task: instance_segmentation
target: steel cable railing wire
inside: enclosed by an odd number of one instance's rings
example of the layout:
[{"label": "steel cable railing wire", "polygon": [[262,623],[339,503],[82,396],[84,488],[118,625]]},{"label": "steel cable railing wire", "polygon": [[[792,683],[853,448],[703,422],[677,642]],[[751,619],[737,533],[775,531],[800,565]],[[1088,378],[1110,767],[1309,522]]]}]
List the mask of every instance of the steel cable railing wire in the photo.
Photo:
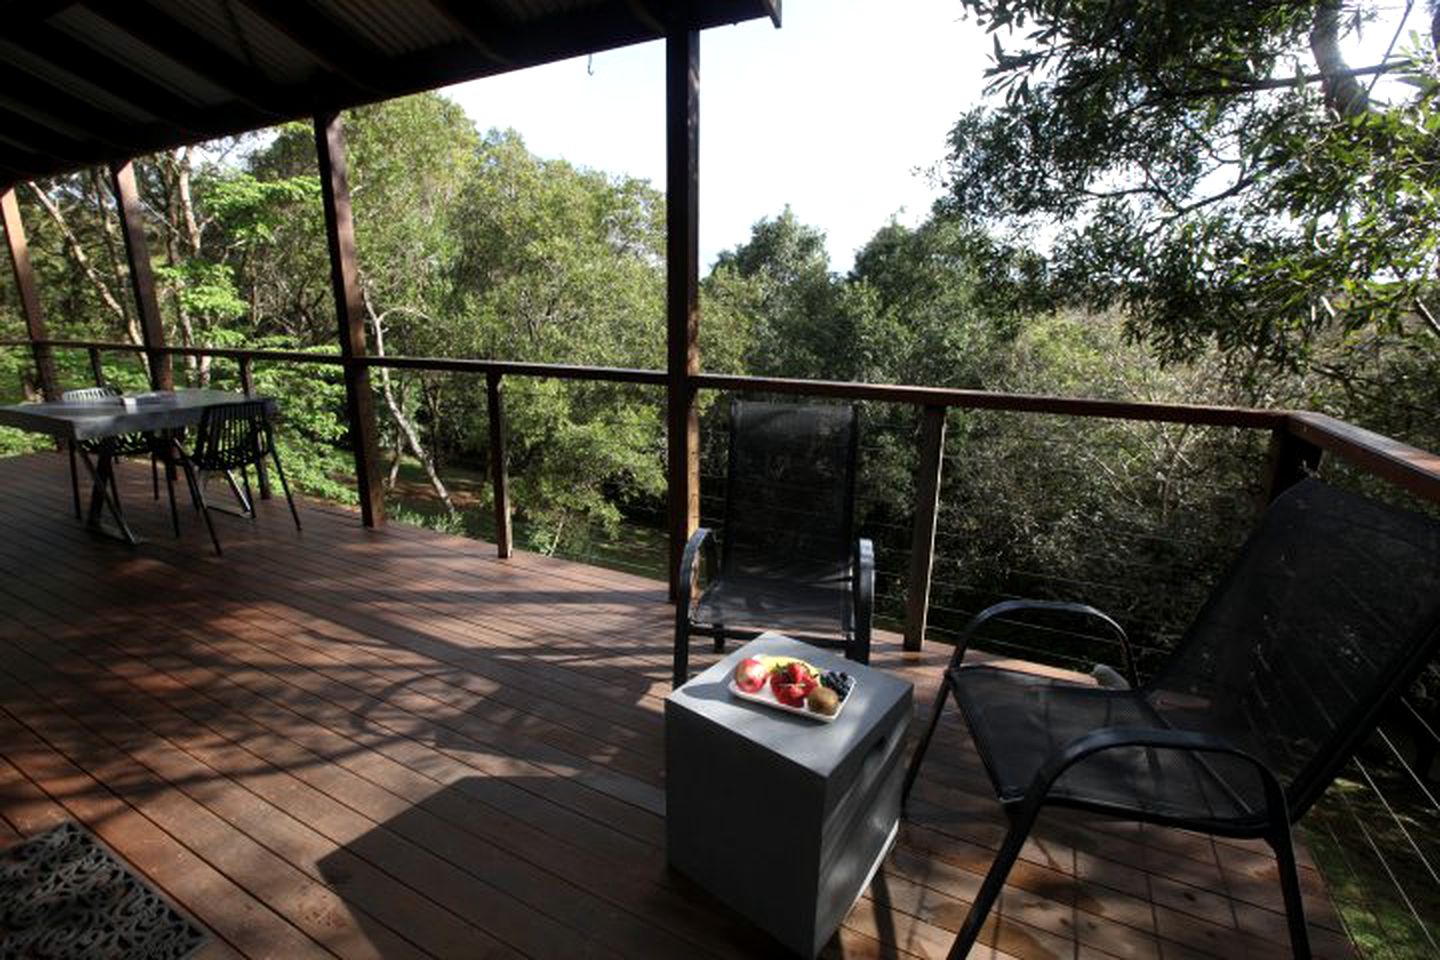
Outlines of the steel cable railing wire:
[{"label": "steel cable railing wire", "polygon": [[[1412,899],[1406,884],[1401,881],[1394,866],[1376,841],[1364,817],[1356,810],[1352,800],[1345,790],[1332,791],[1346,808],[1355,829],[1363,839],[1416,927],[1434,952],[1427,955],[1433,956],[1440,952],[1440,948]],[[1391,947],[1397,947],[1401,941],[1397,941]]]},{"label": "steel cable railing wire", "polygon": [[1333,852],[1333,862],[1321,867],[1332,895],[1339,888],[1355,891],[1357,903],[1353,902],[1351,908],[1339,910],[1339,918],[1349,940],[1364,953],[1369,953],[1363,948],[1370,938],[1370,931],[1361,925],[1365,916],[1356,916],[1361,912],[1368,916],[1370,926],[1379,931],[1381,943],[1393,940],[1389,925],[1382,918],[1383,913],[1373,895],[1373,886],[1365,881],[1351,856],[1353,845],[1343,842],[1335,829],[1332,814],[1324,810],[1315,810],[1302,822],[1312,838],[1316,837],[1315,829],[1317,825],[1325,830],[1323,840],[1328,840],[1327,852]]}]

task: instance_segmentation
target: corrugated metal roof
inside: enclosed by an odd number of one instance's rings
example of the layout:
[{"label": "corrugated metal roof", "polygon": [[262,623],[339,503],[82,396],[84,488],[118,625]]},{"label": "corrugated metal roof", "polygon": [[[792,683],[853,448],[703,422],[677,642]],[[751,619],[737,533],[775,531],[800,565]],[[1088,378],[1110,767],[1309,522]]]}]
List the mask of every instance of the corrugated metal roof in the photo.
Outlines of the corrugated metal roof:
[{"label": "corrugated metal roof", "polygon": [[[151,4],[191,32],[204,37],[230,53],[235,60],[254,69],[267,81],[280,84],[303,83],[313,72],[313,64],[303,51],[243,5],[223,0],[154,0]],[[114,11],[114,20],[123,28],[125,21],[122,7]]]},{"label": "corrugated metal roof", "polygon": [[[0,58],[36,79],[132,122],[148,123],[157,119],[154,115],[135,105],[129,103],[104,88],[76,77],[64,68],[35,55],[8,40],[0,40]],[[23,98],[24,90],[12,90],[11,93]]]},{"label": "corrugated metal roof", "polygon": [[387,55],[410,54],[445,45],[455,39],[455,26],[443,13],[426,4],[416,4],[401,8],[389,0],[316,0],[316,4]]},{"label": "corrugated metal roof", "polygon": [[53,174],[310,115],[663,36],[667,28],[698,29],[767,16],[779,22],[779,0],[536,0],[128,0],[124,3],[52,2],[9,10],[0,63],[0,184]]},{"label": "corrugated metal roof", "polygon": [[92,48],[99,54],[172,90],[175,95],[198,105],[216,104],[225,101],[229,95],[224,89],[176,63],[142,42],[135,39],[86,7],[77,5],[60,12],[50,22],[61,31]]}]

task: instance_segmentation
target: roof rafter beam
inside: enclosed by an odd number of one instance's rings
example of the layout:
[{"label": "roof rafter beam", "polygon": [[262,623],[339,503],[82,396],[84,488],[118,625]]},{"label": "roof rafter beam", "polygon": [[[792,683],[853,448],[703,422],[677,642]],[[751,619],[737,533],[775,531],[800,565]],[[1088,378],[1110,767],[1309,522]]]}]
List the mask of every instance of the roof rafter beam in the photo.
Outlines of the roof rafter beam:
[{"label": "roof rafter beam", "polygon": [[25,50],[55,64],[62,64],[65,72],[105,90],[146,112],[191,133],[204,135],[227,126],[232,121],[221,111],[202,109],[178,96],[171,90],[113,59],[104,51],[91,46],[51,26],[37,23],[25,33]]},{"label": "roof rafter beam", "polygon": [[38,155],[45,155],[69,162],[83,162],[88,153],[84,143],[50,127],[40,124],[0,103],[0,135],[5,141]]},{"label": "roof rafter beam", "polygon": [[360,93],[375,96],[384,96],[384,90],[365,80],[376,64],[387,59],[381,51],[351,29],[301,0],[237,0],[244,6],[262,18],[301,49],[340,83]]},{"label": "roof rafter beam", "polygon": [[131,0],[124,7],[123,16],[106,17],[107,7],[100,3],[90,8],[95,14],[106,18],[117,28],[189,71],[230,93],[240,101],[277,119],[286,119],[304,113],[303,105],[295,104],[293,94],[266,80],[255,67],[236,58],[229,52],[185,28],[169,15],[156,9],[143,0]]},{"label": "roof rafter beam", "polygon": [[61,134],[65,131],[79,129],[91,134],[90,141],[127,149],[137,142],[136,131],[146,125],[133,122],[121,122],[113,115],[47,81],[20,70],[7,63],[0,63],[0,90],[24,91],[25,106],[34,108],[29,114],[32,122]]},{"label": "roof rafter beam", "polygon": [[496,17],[485,7],[470,0],[431,0],[432,4],[477,42],[496,50],[506,50],[508,62],[516,66],[525,66],[553,59],[607,49],[648,38],[659,39],[667,33],[662,17],[648,15],[649,7],[637,0],[606,0],[591,7],[522,22],[509,21]]}]

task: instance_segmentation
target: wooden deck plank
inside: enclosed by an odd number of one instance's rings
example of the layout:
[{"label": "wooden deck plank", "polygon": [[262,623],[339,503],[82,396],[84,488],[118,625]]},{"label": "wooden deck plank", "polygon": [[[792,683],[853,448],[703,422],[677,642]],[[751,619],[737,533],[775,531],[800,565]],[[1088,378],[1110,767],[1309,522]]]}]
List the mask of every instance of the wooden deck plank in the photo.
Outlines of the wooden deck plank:
[{"label": "wooden deck plank", "polygon": [[[670,620],[663,583],[523,552],[500,562],[486,545],[404,526],[366,532],[346,510],[305,503],[303,535],[270,503],[257,523],[218,518],[227,556],[214,559],[197,517],[187,514],[183,539],[170,540],[165,508],[150,501],[141,469],[121,468],[128,514],[149,542],[134,550],[90,537],[69,517],[64,460],[44,455],[0,461],[0,563],[14,575],[0,590],[0,680],[8,693],[0,720],[0,836],[30,834],[65,815],[106,822],[116,847],[187,909],[227,931],[214,949],[249,956],[280,955],[297,944],[333,956],[459,955],[749,957],[779,955],[777,946],[663,864],[663,697],[668,691]],[[1283,956],[1284,925],[1270,857],[1252,844],[1060,816],[1028,844],[976,955],[1023,957]],[[947,951],[1005,826],[959,721],[943,725],[896,852],[825,952],[833,957],[931,957]],[[901,653],[897,636],[881,635],[873,662],[916,683],[917,713],[927,709],[945,652]],[[1317,872],[1301,871],[1320,955],[1351,956]],[[243,938],[208,893],[228,885],[266,920],[261,933]]]}]

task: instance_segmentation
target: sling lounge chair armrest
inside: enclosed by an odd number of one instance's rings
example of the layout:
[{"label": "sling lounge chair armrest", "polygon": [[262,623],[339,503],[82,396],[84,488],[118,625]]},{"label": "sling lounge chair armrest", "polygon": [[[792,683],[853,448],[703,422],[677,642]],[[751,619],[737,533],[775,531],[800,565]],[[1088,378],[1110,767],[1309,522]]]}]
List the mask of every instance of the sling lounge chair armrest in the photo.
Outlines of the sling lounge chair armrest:
[{"label": "sling lounge chair armrest", "polygon": [[854,630],[855,640],[853,654],[857,662],[868,664],[873,620],[875,565],[873,541],[863,537],[856,540],[855,555],[853,564]]},{"label": "sling lounge chair armrest", "polygon": [[1284,792],[1275,774],[1260,760],[1219,735],[1204,732],[1172,729],[1105,727],[1082,734],[1052,753],[1041,766],[1024,797],[1021,816],[1033,816],[1044,802],[1055,783],[1069,768],[1095,754],[1108,750],[1135,747],[1228,755],[1245,761],[1255,769],[1260,779],[1265,796],[1266,810],[1261,813],[1275,824],[1284,823],[1288,829],[1288,808]]},{"label": "sling lounge chair armrest", "polygon": [[1016,611],[1046,611],[1075,614],[1097,620],[1109,628],[1118,640],[1125,659],[1126,676],[1133,688],[1139,686],[1135,660],[1126,632],[1115,620],[1103,612],[1089,605],[1073,602],[1017,599],[999,602],[976,614],[965,626],[958,639],[948,668],[954,670],[960,666],[973,634],[986,622]]},{"label": "sling lounge chair armrest", "polygon": [[715,540],[712,528],[698,527],[689,538],[683,553],[676,588],[677,611],[688,618],[697,569],[703,549],[705,564],[710,575],[714,575],[716,569],[715,548]]}]

